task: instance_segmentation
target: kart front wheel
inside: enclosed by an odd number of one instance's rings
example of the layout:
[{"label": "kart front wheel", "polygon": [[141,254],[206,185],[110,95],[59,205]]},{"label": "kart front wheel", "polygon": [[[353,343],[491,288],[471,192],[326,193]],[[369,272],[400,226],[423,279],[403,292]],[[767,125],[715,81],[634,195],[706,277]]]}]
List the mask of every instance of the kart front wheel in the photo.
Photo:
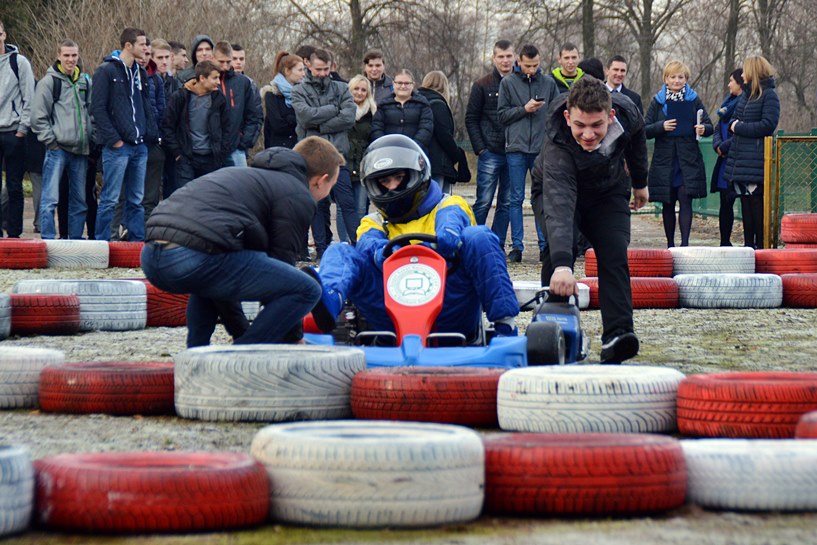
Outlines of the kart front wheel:
[{"label": "kart front wheel", "polygon": [[528,327],[526,332],[527,342],[527,352],[529,365],[564,365],[565,361],[566,347],[565,336],[560,325],[554,322],[532,322]]}]

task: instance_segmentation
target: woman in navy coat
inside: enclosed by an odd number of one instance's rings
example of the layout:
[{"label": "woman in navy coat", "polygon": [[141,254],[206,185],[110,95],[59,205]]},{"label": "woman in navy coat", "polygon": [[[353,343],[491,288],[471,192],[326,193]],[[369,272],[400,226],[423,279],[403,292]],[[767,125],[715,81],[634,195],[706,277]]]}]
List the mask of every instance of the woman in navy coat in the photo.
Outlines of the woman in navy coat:
[{"label": "woman in navy coat", "polygon": [[719,193],[720,197],[719,220],[720,246],[732,246],[731,237],[734,221],[734,204],[736,197],[733,184],[725,179],[725,172],[728,153],[732,140],[732,134],[728,129],[733,120],[738,102],[741,95],[744,82],[741,67],[731,73],[728,84],[729,91],[717,112],[719,119],[714,131],[712,145],[718,156],[711,178],[710,189],[711,193]]},{"label": "woman in navy coat", "polygon": [[[681,61],[670,61],[664,68],[664,84],[652,100],[645,118],[646,128],[646,137],[655,139],[654,151],[648,177],[650,201],[663,203],[663,221],[668,247],[673,247],[676,220],[674,203],[679,202],[679,223],[681,235],[681,246],[688,246],[692,220],[692,199],[705,197],[707,193],[706,178],[703,158],[696,136],[707,136],[713,134],[713,126],[701,100],[688,83],[690,76],[689,68]],[[669,113],[671,103],[689,103],[690,117],[686,121],[677,119]],[[702,113],[700,124],[695,118],[699,109]]]},{"label": "woman in navy coat", "polygon": [[763,248],[764,220],[763,214],[764,182],[764,140],[766,136],[772,136],[776,129],[780,114],[780,101],[775,89],[774,69],[766,59],[760,56],[746,58],[743,67],[744,89],[736,108],[735,117],[728,127],[733,136],[728,155],[725,176],[734,186],[736,193],[740,196],[743,220],[745,246],[756,248]]}]

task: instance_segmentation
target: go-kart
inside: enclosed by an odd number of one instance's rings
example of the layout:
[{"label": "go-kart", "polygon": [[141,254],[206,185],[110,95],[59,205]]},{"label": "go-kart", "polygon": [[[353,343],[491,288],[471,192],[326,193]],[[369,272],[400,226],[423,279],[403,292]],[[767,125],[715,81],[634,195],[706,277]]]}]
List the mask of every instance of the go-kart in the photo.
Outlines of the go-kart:
[{"label": "go-kart", "polygon": [[574,296],[562,297],[551,294],[546,286],[537,292],[532,320],[526,331],[528,361],[529,365],[541,365],[575,363],[586,359],[589,349],[590,342],[581,329],[580,312]]},{"label": "go-kart", "polygon": [[[455,256],[451,265],[430,246],[410,243],[417,240],[435,246],[437,239],[433,235],[417,233],[401,235],[389,241],[382,251],[386,257],[383,267],[385,308],[394,325],[394,331],[355,331],[352,342],[364,350],[368,367],[403,366],[451,366],[515,368],[527,366],[527,342],[525,337],[494,337],[491,330],[481,329],[476,339],[468,339],[460,333],[434,331],[435,321],[443,306],[446,277],[461,264]],[[305,327],[305,341],[314,344],[335,344],[338,336],[313,334]],[[351,329],[347,321],[340,326],[347,332]],[[342,316],[341,320],[350,318]]]}]

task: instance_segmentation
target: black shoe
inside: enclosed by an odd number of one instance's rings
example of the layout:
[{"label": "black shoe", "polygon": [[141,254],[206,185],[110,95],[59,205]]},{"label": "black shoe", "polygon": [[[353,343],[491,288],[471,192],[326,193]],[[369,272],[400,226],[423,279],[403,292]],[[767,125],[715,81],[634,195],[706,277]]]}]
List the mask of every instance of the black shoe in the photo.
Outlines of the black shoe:
[{"label": "black shoe", "polygon": [[639,340],[633,332],[627,332],[619,335],[602,345],[600,357],[601,363],[620,363],[637,355],[639,348]]},{"label": "black shoe", "polygon": [[518,249],[514,248],[507,255],[507,262],[514,262],[518,263],[522,261],[522,251]]},{"label": "black shoe", "polygon": [[308,266],[306,266],[299,269],[314,279],[321,286],[322,296],[314,307],[311,312],[316,324],[321,331],[325,333],[330,333],[336,328],[336,318],[324,302],[323,297],[324,290],[319,276],[315,269]]}]

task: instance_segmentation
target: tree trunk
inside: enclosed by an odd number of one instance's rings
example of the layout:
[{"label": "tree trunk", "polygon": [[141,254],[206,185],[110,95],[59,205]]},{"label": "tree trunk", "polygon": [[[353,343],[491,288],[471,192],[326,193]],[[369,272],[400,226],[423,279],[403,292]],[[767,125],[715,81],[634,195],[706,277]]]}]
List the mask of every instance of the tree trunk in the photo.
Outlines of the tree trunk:
[{"label": "tree trunk", "polygon": [[641,93],[642,99],[648,106],[650,97],[654,94],[651,88],[651,69],[653,45],[653,29],[652,12],[653,0],[644,0],[643,5],[644,6],[641,23],[641,31],[638,37],[641,83]]},{"label": "tree trunk", "polygon": [[725,88],[728,83],[731,72],[737,68],[735,59],[737,35],[739,28],[739,16],[742,5],[742,0],[730,0],[729,7],[729,13],[727,23],[725,46],[724,69],[723,83]]},{"label": "tree trunk", "polygon": [[367,37],[364,30],[364,24],[362,14],[362,8],[360,0],[348,0],[350,9],[351,27],[351,32],[349,52],[352,64],[350,66],[359,66],[362,61],[366,51],[367,45]]},{"label": "tree trunk", "polygon": [[594,10],[594,0],[582,0],[582,27],[583,49],[583,58],[588,58],[595,57]]}]

